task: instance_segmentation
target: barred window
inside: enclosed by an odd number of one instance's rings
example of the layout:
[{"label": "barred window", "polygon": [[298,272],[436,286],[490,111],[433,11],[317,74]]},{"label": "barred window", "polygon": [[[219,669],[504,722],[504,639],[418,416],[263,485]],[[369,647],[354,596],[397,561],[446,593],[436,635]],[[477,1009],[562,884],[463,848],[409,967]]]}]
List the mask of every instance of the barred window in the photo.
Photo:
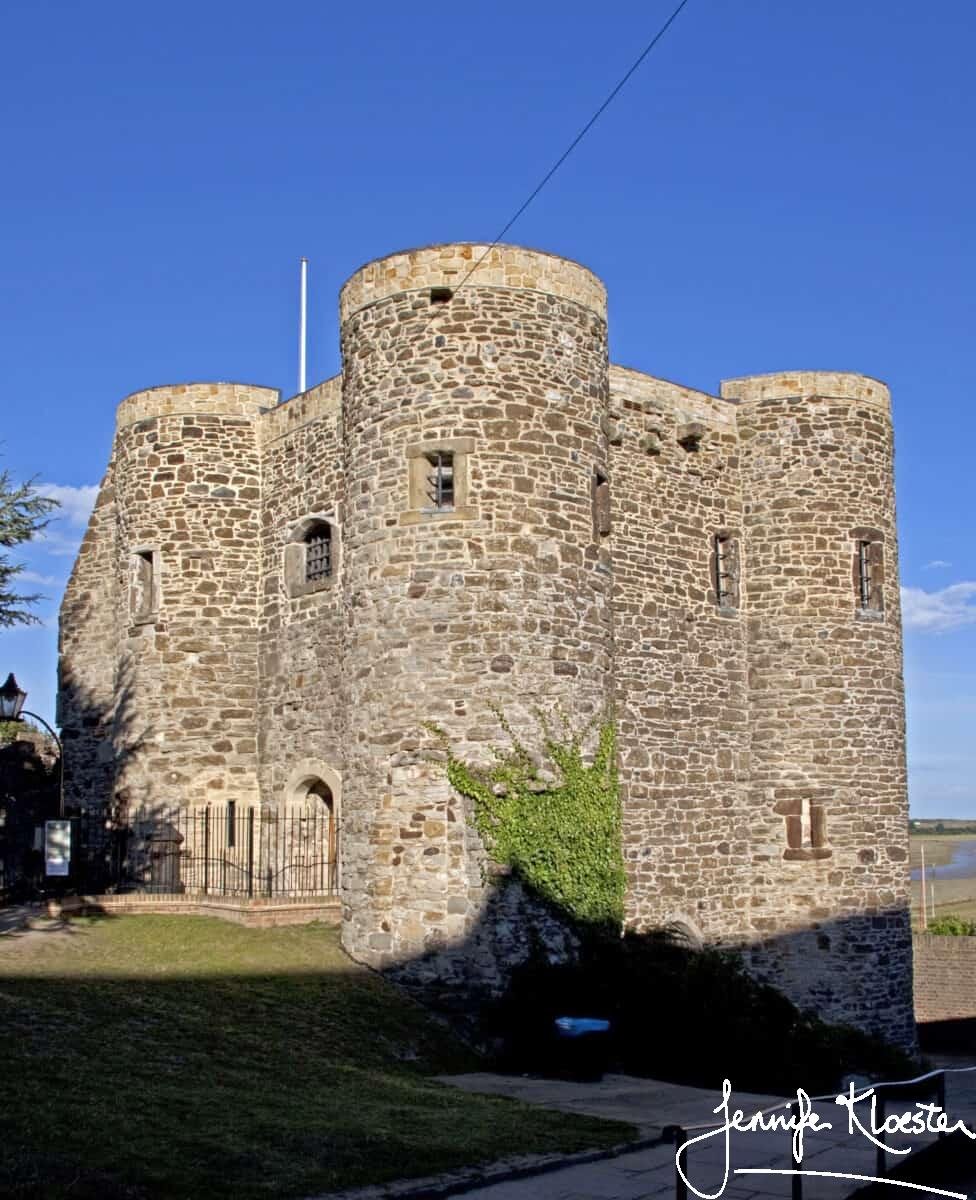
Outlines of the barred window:
[{"label": "barred window", "polygon": [[411,444],[406,447],[407,471],[407,508],[399,514],[399,524],[421,524],[442,519],[453,521],[474,519],[478,512],[470,503],[471,461],[476,442],[470,436]]},{"label": "barred window", "polygon": [[439,510],[454,509],[454,456],[452,452],[434,451],[425,455],[430,468],[426,478],[427,487],[426,496],[432,508]]},{"label": "barred window", "polygon": [[711,580],[714,596],[714,601],[720,609],[738,609],[740,602],[740,573],[738,539],[729,531],[718,531],[713,535],[711,561]]},{"label": "barred window", "polygon": [[878,530],[856,529],[851,531],[854,547],[852,576],[856,610],[860,615],[882,614],[884,610],[884,553],[883,536]]},{"label": "barred window", "polygon": [[341,531],[335,513],[324,512],[308,515],[294,524],[286,534],[283,580],[285,593],[294,598],[330,589],[335,582],[340,569]]},{"label": "barred window", "polygon": [[328,578],[332,571],[332,533],[331,526],[325,523],[314,525],[305,536],[306,555],[305,560],[305,581],[309,583]]}]

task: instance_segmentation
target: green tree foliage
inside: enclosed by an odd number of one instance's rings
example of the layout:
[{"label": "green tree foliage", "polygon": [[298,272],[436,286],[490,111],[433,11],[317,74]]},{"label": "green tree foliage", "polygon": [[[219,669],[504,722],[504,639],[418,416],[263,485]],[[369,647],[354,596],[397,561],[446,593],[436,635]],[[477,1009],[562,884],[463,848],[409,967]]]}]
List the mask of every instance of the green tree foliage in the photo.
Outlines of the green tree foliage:
[{"label": "green tree foliage", "polygon": [[58,501],[39,495],[35,489],[33,480],[15,486],[7,470],[0,473],[0,573],[0,628],[23,624],[37,623],[38,619],[29,609],[40,597],[35,594],[22,594],[15,589],[16,578],[23,570],[23,565],[12,561],[6,550],[30,540],[46,526],[48,514],[58,507]]},{"label": "green tree foliage", "polygon": [[939,935],[962,936],[969,936],[976,935],[976,923],[972,922],[953,914],[948,914],[932,920],[928,923],[927,932]]},{"label": "green tree foliage", "polygon": [[500,711],[494,710],[511,743],[508,749],[494,751],[496,761],[488,768],[469,765],[455,756],[443,731],[428,725],[447,754],[447,776],[457,792],[473,801],[475,823],[490,856],[575,921],[587,927],[621,927],[625,881],[621,844],[621,825],[616,758],[615,724],[609,716],[601,722],[591,763],[584,758],[583,744],[590,730],[573,731],[565,720],[563,737],[556,736],[542,713],[537,714],[543,736],[543,754],[534,756],[518,738]]}]

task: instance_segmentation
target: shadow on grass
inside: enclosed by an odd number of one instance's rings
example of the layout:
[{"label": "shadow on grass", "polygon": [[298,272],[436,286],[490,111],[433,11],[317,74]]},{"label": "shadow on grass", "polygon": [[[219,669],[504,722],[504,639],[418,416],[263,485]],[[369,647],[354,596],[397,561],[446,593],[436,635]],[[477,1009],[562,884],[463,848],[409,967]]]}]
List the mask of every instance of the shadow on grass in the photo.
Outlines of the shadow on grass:
[{"label": "shadow on grass", "polygon": [[420,1008],[372,973],[351,963],[339,950],[336,931],[317,926],[253,931],[208,918],[141,916],[79,921],[80,933],[60,944],[54,939],[0,947],[0,1021],[3,1027],[5,1103],[0,1108],[0,1194],[22,1198],[220,1197],[297,1196],[409,1176],[420,1176],[536,1150],[567,1151],[625,1140],[630,1127],[533,1109],[504,1100],[459,1094],[429,1076],[478,1068],[477,1058]]},{"label": "shadow on grass", "polygon": [[[338,952],[336,932],[319,928],[250,930],[205,918],[142,916],[88,922],[84,937],[18,938],[7,961],[0,941],[0,1025],[6,1045],[5,1103],[0,1106],[0,1191],[16,1197],[234,1197],[295,1196],[431,1173],[534,1150],[569,1151],[623,1140],[629,1128],[455,1092],[429,1078],[485,1065],[418,1006]],[[901,1041],[910,1042],[908,911],[893,909],[831,920],[744,949],[752,976],[733,958],[650,934],[619,935],[581,926],[535,893],[518,873],[492,890],[480,918],[461,946],[433,950],[388,972],[420,998],[503,1048],[509,1069],[547,1069],[553,1016],[606,1016],[615,1027],[617,1065],[635,1073],[717,1088],[726,1075],[739,1087],[759,1091],[826,1091],[845,1070],[895,1078],[912,1073],[910,1061],[864,1034],[827,1025],[815,1013],[840,1011],[856,996],[859,1018],[879,1032],[888,1012],[898,1010]],[[132,760],[153,731],[136,718],[130,664],[121,659],[111,708],[104,708],[65,668],[61,692],[68,806],[88,804],[123,825],[137,775]],[[111,878],[108,838],[85,863],[87,873]],[[753,976],[781,983],[804,997],[805,1013]]]},{"label": "shadow on grass", "polygon": [[[21,1197],[266,1196],[297,1196],[445,1171],[530,1151],[569,1151],[626,1141],[630,1128],[446,1089],[429,1076],[481,1069],[486,1065],[422,1007],[341,953],[336,929],[314,926],[254,930],[206,917],[92,917],[70,922],[70,936],[25,938],[0,949],[0,1018],[11,1053],[4,1055],[9,1103],[0,1109],[0,1193]],[[487,954],[512,918],[510,883],[493,892],[482,923],[464,944],[402,966],[393,974],[423,979],[415,994],[477,1018],[480,1032],[503,1048],[507,1070],[551,1072],[560,1049],[549,1036],[556,1015],[606,1016],[613,1022],[615,1066],[631,1073],[718,1089],[725,1076],[739,1089],[763,1092],[828,1091],[847,1070],[892,1079],[913,1073],[908,1058],[862,1033],[826,1024],[751,977],[734,957],[659,935],[610,936],[603,930],[563,929],[569,961],[553,964],[544,952],[556,914],[525,894],[520,932],[535,949],[492,996],[470,972],[463,987],[443,987]],[[824,922],[820,936],[854,939],[863,932],[854,922],[844,930]]]}]

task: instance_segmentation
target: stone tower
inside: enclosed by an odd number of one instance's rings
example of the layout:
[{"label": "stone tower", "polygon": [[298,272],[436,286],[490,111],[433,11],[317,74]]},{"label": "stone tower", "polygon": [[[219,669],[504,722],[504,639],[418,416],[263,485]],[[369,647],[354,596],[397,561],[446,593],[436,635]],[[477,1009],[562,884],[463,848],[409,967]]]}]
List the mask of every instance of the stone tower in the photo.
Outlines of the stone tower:
[{"label": "stone tower", "polygon": [[[608,401],[605,290],[589,271],[561,258],[508,247],[495,248],[473,277],[457,290],[481,251],[464,245],[398,255],[367,266],[348,281],[342,293],[343,421],[347,506],[343,536],[347,739],[343,866],[349,917],[345,938],[359,954],[401,957],[464,934],[476,915],[483,888],[468,823],[440,774],[417,753],[423,723],[436,721],[465,755],[481,757],[495,725],[487,703],[499,704],[517,727],[530,723],[533,708],[579,716],[599,714],[610,699],[611,659],[608,551],[594,535],[593,481],[608,477],[607,444],[601,428]],[[450,462],[452,503],[439,506],[434,492],[439,454]]]},{"label": "stone tower", "polygon": [[501,912],[469,814],[429,755],[428,724],[444,729],[460,756],[486,762],[502,738],[493,705],[525,739],[538,739],[537,710],[581,722],[614,707],[618,733],[628,924],[638,930],[678,922],[704,941],[742,948],[752,970],[826,1016],[912,1042],[904,724],[888,390],[862,375],[800,372],[727,381],[715,396],[608,363],[605,289],[587,269],[560,257],[510,246],[488,247],[460,244],[404,252],[368,264],[349,279],[340,297],[343,374],[281,404],[273,390],[230,384],[195,384],[136,393],[122,403],[110,466],[62,607],[61,707],[70,804],[151,803],[277,809],[325,804],[338,822],[344,945],[368,963],[496,978],[525,953],[526,921],[544,938],[557,935],[528,909]]},{"label": "stone tower", "polygon": [[815,1008],[830,1010],[843,992],[845,1005],[866,1015],[880,1003],[911,1025],[901,982],[912,970],[907,896],[905,733],[891,416],[888,389],[876,380],[853,374],[800,371],[725,381],[721,395],[737,403],[748,601],[746,616],[750,725],[749,793],[755,866],[750,890],[754,929],[768,934],[751,953],[754,966]]},{"label": "stone tower", "polygon": [[[257,592],[260,477],[255,418],[279,399],[276,390],[223,383],[158,387],[130,395],[119,405],[112,465],[98,502],[92,530],[102,533],[97,545],[85,544],[66,596],[62,636],[62,702],[67,692],[76,712],[61,714],[69,729],[72,715],[84,725],[96,720],[104,735],[98,759],[114,765],[111,800],[133,806],[206,803],[231,793],[245,804],[259,802],[256,766]],[[68,800],[89,801],[87,775],[78,771],[69,782]],[[92,643],[71,654],[71,640],[83,630]],[[72,675],[72,661],[92,674],[92,687]]]}]

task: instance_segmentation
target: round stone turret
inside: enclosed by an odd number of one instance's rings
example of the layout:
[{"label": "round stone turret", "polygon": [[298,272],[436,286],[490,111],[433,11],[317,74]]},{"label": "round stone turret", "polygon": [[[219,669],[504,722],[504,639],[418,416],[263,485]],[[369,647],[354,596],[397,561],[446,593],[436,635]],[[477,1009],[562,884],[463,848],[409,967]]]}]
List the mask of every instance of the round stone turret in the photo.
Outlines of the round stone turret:
[{"label": "round stone turret", "polygon": [[277,391],[242,384],[200,383],[155,388],[130,395],[119,405],[114,464],[117,523],[117,672],[114,747],[117,763],[115,797],[133,806],[163,806],[232,799],[242,804],[259,802],[256,766],[257,588],[260,517],[260,469],[254,419],[278,400]]},{"label": "round stone turret", "polygon": [[797,372],[725,381],[721,394],[737,402],[742,476],[745,602],[751,721],[751,783],[753,826],[751,932],[763,935],[762,947],[751,954],[754,966],[803,1005],[892,1034],[906,1045],[912,1043],[909,919],[908,877],[903,832],[907,825],[901,635],[893,474],[893,442],[888,389],[877,380],[849,373]]},{"label": "round stone turret", "polygon": [[505,738],[489,706],[495,704],[527,739],[539,741],[533,710],[562,710],[580,722],[603,712],[610,689],[609,555],[601,543],[606,538],[607,444],[601,425],[609,401],[604,288],[587,269],[561,258],[515,247],[497,246],[474,275],[463,282],[485,247],[461,244],[401,253],[362,268],[342,289],[343,413],[347,508],[343,535],[348,739],[344,809],[343,862],[347,944],[376,961],[407,958],[465,936],[477,921],[484,893],[479,846],[438,765],[428,762],[426,723],[445,729],[461,754],[482,759]]}]

